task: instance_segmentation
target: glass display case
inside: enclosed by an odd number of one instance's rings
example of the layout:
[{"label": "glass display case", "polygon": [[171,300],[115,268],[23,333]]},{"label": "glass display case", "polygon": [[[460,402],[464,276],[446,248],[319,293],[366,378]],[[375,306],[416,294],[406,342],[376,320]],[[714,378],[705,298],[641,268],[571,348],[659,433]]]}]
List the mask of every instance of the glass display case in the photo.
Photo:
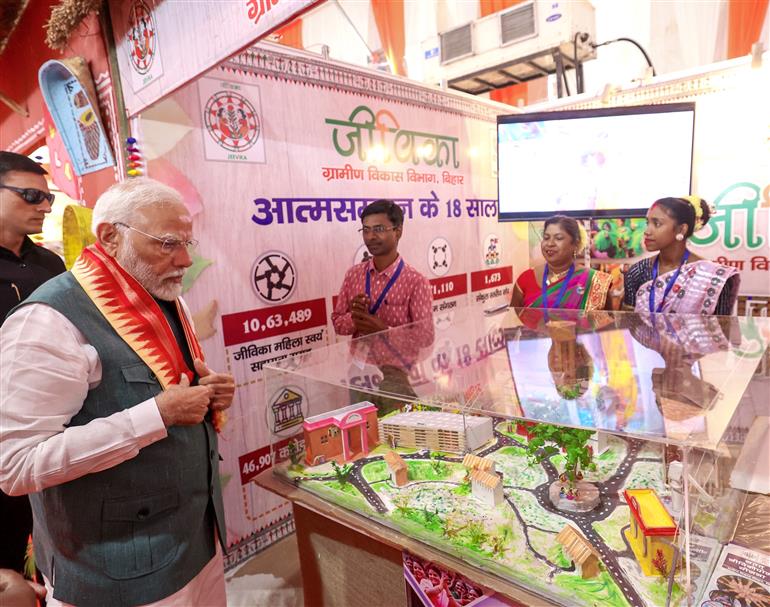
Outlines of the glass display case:
[{"label": "glass display case", "polygon": [[265,388],[270,395],[280,394],[266,415],[273,438],[274,473],[308,491],[417,539],[560,605],[731,605],[770,607],[770,452],[768,347],[770,319],[524,309],[488,315],[470,307],[436,318],[434,323],[410,325],[315,350],[265,366]]}]

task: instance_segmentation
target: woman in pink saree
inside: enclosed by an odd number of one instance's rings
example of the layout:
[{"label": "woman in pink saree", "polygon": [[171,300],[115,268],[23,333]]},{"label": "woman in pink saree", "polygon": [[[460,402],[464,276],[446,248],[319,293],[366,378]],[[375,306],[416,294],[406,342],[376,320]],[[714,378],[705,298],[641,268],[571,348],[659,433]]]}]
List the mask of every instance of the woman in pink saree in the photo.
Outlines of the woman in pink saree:
[{"label": "woman in pink saree", "polygon": [[546,219],[541,246],[541,250],[546,263],[527,270],[518,277],[514,286],[511,302],[512,307],[575,309],[588,310],[604,309],[607,304],[607,295],[612,280],[609,274],[577,265],[577,258],[585,243],[577,221],[569,217],[557,215]]}]

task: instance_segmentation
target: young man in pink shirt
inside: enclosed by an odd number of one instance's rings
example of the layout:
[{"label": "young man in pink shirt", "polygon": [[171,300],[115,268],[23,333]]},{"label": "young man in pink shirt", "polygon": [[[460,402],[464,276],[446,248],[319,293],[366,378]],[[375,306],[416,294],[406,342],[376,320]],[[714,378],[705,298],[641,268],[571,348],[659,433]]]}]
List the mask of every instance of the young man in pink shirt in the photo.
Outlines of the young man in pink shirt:
[{"label": "young man in pink shirt", "polygon": [[[362,214],[362,227],[359,231],[370,254],[370,258],[354,266],[346,273],[332,317],[336,334],[357,337],[374,333],[395,327],[427,320],[432,317],[432,299],[429,281],[401,258],[398,252],[398,244],[403,232],[403,210],[392,201],[378,200],[365,208]],[[424,345],[432,342],[432,329],[429,340]]]}]

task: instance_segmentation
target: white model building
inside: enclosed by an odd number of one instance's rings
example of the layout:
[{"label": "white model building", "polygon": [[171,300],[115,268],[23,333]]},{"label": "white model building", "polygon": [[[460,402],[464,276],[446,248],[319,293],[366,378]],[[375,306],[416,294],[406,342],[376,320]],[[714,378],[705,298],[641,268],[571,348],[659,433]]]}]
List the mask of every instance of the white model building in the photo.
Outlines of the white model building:
[{"label": "white model building", "polygon": [[442,412],[424,411],[414,411],[401,413],[379,420],[379,430],[381,439],[391,445],[402,447],[426,448],[434,450],[462,453],[476,449],[493,438],[493,426],[491,418]]},{"label": "white model building", "polygon": [[503,500],[503,485],[501,477],[495,473],[485,472],[481,470],[472,470],[470,473],[471,487],[473,496],[489,506],[494,507],[500,504]]}]

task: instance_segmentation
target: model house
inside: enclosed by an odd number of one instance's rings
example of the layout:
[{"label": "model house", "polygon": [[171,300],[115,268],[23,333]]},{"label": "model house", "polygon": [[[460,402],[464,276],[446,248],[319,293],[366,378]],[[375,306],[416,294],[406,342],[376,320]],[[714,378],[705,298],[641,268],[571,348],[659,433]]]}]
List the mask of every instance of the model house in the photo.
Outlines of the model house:
[{"label": "model house", "polygon": [[384,455],[384,459],[389,469],[392,482],[399,487],[405,485],[408,481],[408,471],[406,463],[400,455],[394,451],[389,451]]},{"label": "model house", "polygon": [[667,576],[670,572],[674,554],[674,543],[677,533],[677,526],[658,497],[654,489],[644,488],[640,489],[628,489],[623,492],[630,511],[630,529],[625,530],[626,537],[645,575],[650,576],[658,575]]},{"label": "model house", "polygon": [[564,553],[573,561],[577,572],[584,579],[593,578],[599,574],[599,565],[600,561],[598,553],[594,549],[592,545],[580,533],[577,529],[570,525],[566,525],[556,537],[556,541],[562,545]]},{"label": "model house", "polygon": [[472,470],[470,473],[472,495],[490,507],[498,506],[503,500],[503,485],[501,477],[494,473],[486,472],[479,470]]},{"label": "model house", "polygon": [[495,472],[495,463],[492,459],[480,457],[470,453],[469,453],[464,456],[462,464],[468,471],[469,473],[474,470],[478,470],[494,474]]},{"label": "model house", "polygon": [[510,428],[515,422],[515,430],[516,434],[525,437],[529,441],[532,437],[531,428],[537,424],[532,422],[518,420],[514,422],[509,422],[509,432],[511,431]]},{"label": "model house", "polygon": [[365,401],[304,419],[303,425],[307,464],[313,466],[334,460],[340,463],[349,462],[369,453],[379,442],[376,405]]},{"label": "model house", "polygon": [[462,453],[476,449],[493,438],[493,424],[490,418],[477,416],[428,411],[413,411],[400,413],[380,420],[380,436],[389,444],[404,447],[426,448],[434,450]]}]

